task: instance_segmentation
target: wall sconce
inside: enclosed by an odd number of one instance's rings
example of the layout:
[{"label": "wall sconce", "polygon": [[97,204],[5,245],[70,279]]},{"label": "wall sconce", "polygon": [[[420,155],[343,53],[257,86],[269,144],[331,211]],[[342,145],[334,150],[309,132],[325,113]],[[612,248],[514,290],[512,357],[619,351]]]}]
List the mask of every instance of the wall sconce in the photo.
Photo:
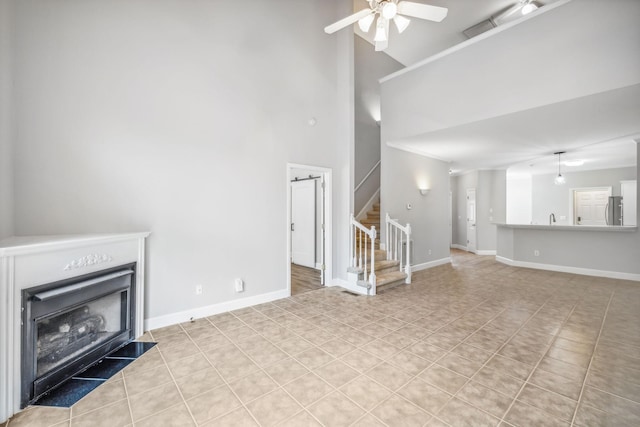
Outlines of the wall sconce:
[{"label": "wall sconce", "polygon": [[429,193],[430,189],[428,188],[419,188],[419,191],[421,195],[425,196]]}]

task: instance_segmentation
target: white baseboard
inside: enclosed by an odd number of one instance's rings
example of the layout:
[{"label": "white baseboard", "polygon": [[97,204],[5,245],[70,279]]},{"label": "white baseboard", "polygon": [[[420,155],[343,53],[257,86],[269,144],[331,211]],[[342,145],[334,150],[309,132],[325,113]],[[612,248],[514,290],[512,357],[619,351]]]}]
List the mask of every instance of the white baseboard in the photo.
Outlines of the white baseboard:
[{"label": "white baseboard", "polygon": [[635,281],[640,281],[640,274],[627,273],[621,272],[601,270],[567,266],[537,263],[513,260],[500,256],[496,256],[496,261],[512,266],[544,270],[591,276],[628,280]]},{"label": "white baseboard", "polygon": [[419,264],[412,265],[411,267],[411,271],[414,272],[423,270],[428,269],[442,265],[451,263],[451,259],[450,257],[446,257],[444,258]]},{"label": "white baseboard", "polygon": [[380,190],[378,187],[378,189],[368,201],[361,210],[356,216],[355,219],[359,221],[365,218],[368,211],[372,210],[373,206],[379,199],[380,194]]},{"label": "white baseboard", "polygon": [[289,291],[286,289],[277,291],[238,299],[221,303],[178,312],[156,317],[145,319],[144,326],[145,331],[156,329],[180,323],[186,322],[192,319],[197,319],[225,312],[239,309],[280,299],[289,297]]},{"label": "white baseboard", "polygon": [[477,255],[486,256],[493,256],[497,254],[496,250],[470,250],[465,246],[457,244],[451,244],[450,247],[453,248],[473,253]]},{"label": "white baseboard", "polygon": [[476,249],[475,254],[483,256],[494,256],[497,254],[496,250],[477,250]]}]

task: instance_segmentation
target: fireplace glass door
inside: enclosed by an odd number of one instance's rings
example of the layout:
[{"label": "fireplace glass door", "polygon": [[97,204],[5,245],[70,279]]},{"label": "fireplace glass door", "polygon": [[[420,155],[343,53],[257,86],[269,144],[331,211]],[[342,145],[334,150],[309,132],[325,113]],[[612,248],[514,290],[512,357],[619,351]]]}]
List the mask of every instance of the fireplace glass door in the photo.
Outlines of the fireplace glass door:
[{"label": "fireplace glass door", "polygon": [[40,377],[76,358],[93,348],[117,336],[127,329],[127,291],[121,291],[97,299],[66,310],[61,313],[49,316],[36,320],[37,337],[36,362],[36,377]]},{"label": "fireplace glass door", "polygon": [[49,390],[87,368],[111,352],[133,339],[134,301],[134,280],[135,264],[102,271],[65,281],[27,289],[23,291],[22,406],[33,402]]}]

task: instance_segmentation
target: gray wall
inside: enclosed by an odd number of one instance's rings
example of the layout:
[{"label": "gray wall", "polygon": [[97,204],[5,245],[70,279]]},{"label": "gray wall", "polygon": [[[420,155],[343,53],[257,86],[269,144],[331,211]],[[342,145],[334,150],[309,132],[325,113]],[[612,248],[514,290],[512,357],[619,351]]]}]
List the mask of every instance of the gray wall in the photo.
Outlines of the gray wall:
[{"label": "gray wall", "polygon": [[12,29],[12,9],[10,0],[0,0],[0,239],[13,235],[13,197],[12,146],[13,128],[11,118],[12,88],[12,69],[11,65],[12,57],[11,47]]},{"label": "gray wall", "polygon": [[451,182],[453,206],[452,239],[452,244],[467,248],[466,210],[466,190],[470,188],[477,188],[478,184],[478,171],[474,171],[461,175],[451,177]]},{"label": "gray wall", "polygon": [[[15,1],[15,123],[19,130],[15,151],[16,233],[23,235],[151,230],[148,246],[148,318],[286,289],[287,237],[287,162],[333,168],[333,276],[346,277],[348,216],[351,206],[353,136],[353,57],[352,34],[325,35],[321,28],[351,12],[351,3],[346,0],[217,2],[180,2],[165,0],[90,2],[81,0]],[[245,279],[245,292],[237,295],[232,284],[236,276]],[[203,284],[204,294],[195,296],[195,284]],[[307,124],[311,117],[318,119],[315,127]]]},{"label": "gray wall", "polygon": [[492,251],[496,250],[497,245],[496,240],[496,226],[491,223],[495,222],[504,223],[506,220],[506,170],[483,170],[478,172],[478,188],[476,193],[477,213],[477,249],[480,251],[485,250]]},{"label": "gray wall", "polygon": [[[563,172],[566,179],[566,184],[561,186],[554,185],[555,174],[533,175],[532,180],[532,220],[534,224],[548,224],[550,212],[555,214],[558,225],[569,225],[572,214],[570,208],[572,189],[592,187],[612,187],[612,195],[620,195],[620,180],[632,180],[636,178],[636,167],[631,167],[622,168],[575,172]],[[561,216],[567,217],[562,221]]]},{"label": "gray wall", "polygon": [[[449,184],[448,163],[388,147],[383,145],[382,149],[381,200],[381,214],[389,213],[392,218],[398,219],[401,224],[410,223],[412,228],[413,252],[413,264],[420,264],[449,257]],[[424,196],[419,193],[419,185],[426,185],[430,188],[429,194]],[[409,202],[412,206],[411,210],[405,209]],[[384,240],[384,229],[382,234]]]},{"label": "gray wall", "polygon": [[506,218],[506,170],[483,170],[474,171],[461,175],[451,177],[451,182],[453,201],[452,244],[463,247],[467,247],[466,194],[467,189],[476,188],[476,247],[478,251],[492,251],[496,249],[496,227],[491,223],[498,222],[504,222]]},{"label": "gray wall", "polygon": [[[578,231],[523,229],[513,229],[500,227],[498,238],[499,242],[498,255],[516,261],[527,262],[567,267],[573,267],[627,273],[640,275],[640,231],[626,232],[591,231],[583,227]],[[534,256],[534,250],[539,250],[540,256]],[[637,171],[634,179],[639,178]],[[640,152],[640,143],[636,149]]]},{"label": "gray wall", "polygon": [[[383,52],[376,52],[371,44],[356,35],[354,39],[355,95],[355,129],[354,186],[358,185],[375,164],[380,160],[380,127],[376,122],[380,117],[380,86],[378,80],[383,77],[404,67]],[[354,215],[359,212],[380,187],[380,168],[378,168],[354,195]]]}]

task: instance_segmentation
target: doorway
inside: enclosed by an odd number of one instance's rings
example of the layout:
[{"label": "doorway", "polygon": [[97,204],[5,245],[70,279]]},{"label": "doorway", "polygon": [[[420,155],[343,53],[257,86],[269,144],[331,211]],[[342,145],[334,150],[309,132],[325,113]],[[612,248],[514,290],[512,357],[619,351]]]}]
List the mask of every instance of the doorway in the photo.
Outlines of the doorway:
[{"label": "doorway", "polygon": [[331,169],[307,165],[287,164],[287,287],[289,294],[293,295],[322,288],[326,283],[327,277],[331,277],[331,203]]},{"label": "doorway", "polygon": [[466,208],[467,216],[467,251],[475,253],[477,252],[476,235],[476,188],[471,188],[466,190],[467,194]]},{"label": "doorway", "polygon": [[606,225],[605,211],[608,200],[611,195],[611,187],[598,187],[594,188],[580,188],[572,190],[573,194],[572,200],[573,204],[572,215],[572,220],[574,225],[581,225],[602,226]]}]

